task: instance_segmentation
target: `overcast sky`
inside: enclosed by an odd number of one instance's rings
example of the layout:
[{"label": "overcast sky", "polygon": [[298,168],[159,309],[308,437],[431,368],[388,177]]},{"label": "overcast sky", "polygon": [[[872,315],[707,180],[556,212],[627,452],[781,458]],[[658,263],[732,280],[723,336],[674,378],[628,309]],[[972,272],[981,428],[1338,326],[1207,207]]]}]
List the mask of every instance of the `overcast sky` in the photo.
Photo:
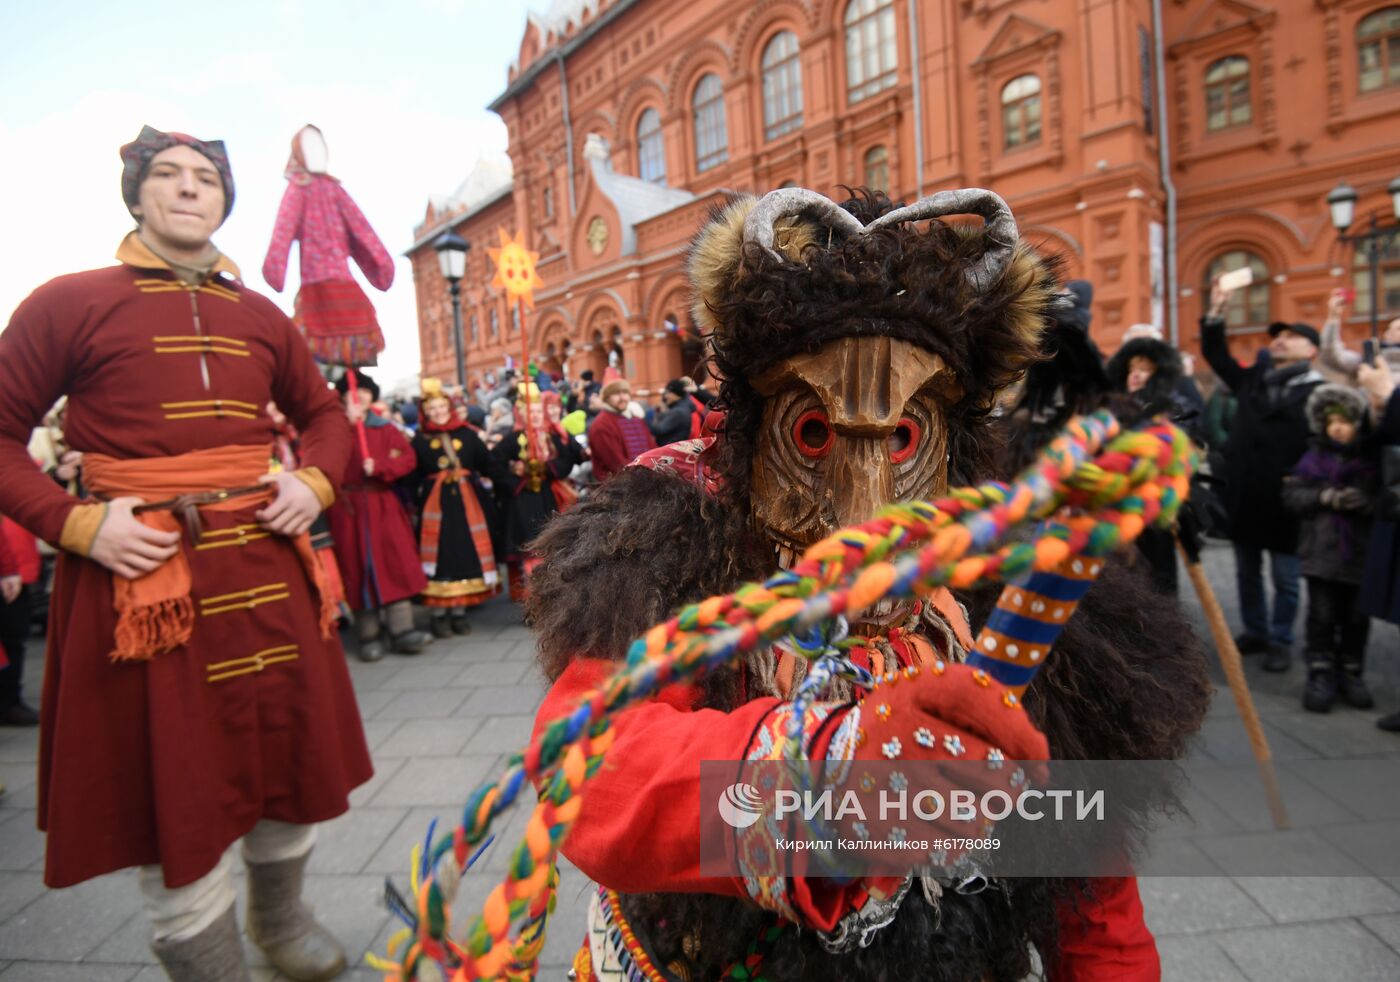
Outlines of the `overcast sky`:
[{"label": "overcast sky", "polygon": [[[236,185],[236,208],[214,240],[241,267],[248,285],[271,296],[289,313],[300,275],[294,258],[285,293],[273,294],[259,272],[285,183],[282,174],[293,134],[308,121],[323,129],[330,149],[330,172],[340,179],[395,257],[406,249],[431,193],[450,193],[464,179],[478,155],[505,151],[505,127],[484,105],[502,92],[525,25],[526,9],[546,6],[517,0],[280,0],[156,8],[91,0],[0,4],[0,185],[7,197],[0,246],[0,324],[36,285],[62,273],[112,264],[113,251],[133,224],[121,200],[118,148],[135,137],[143,124],[227,141]],[[415,298],[408,261],[399,257],[393,288],[385,295],[368,288],[389,345],[375,374],[385,384],[418,371]]]}]

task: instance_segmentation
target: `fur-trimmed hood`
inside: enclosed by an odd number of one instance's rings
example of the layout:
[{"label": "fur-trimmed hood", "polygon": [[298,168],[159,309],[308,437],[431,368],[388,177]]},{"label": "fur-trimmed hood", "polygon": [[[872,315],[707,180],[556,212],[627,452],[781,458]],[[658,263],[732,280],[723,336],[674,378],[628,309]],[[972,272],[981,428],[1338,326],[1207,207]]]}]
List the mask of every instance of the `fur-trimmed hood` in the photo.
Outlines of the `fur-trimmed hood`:
[{"label": "fur-trimmed hood", "polygon": [[1133,358],[1142,357],[1152,362],[1157,369],[1141,395],[1144,402],[1159,401],[1166,398],[1176,389],[1184,375],[1184,369],[1180,353],[1174,348],[1162,341],[1148,337],[1137,337],[1125,343],[1108,361],[1105,371],[1113,391],[1125,392],[1130,364]]},{"label": "fur-trimmed hood", "polygon": [[1309,426],[1312,433],[1321,434],[1326,431],[1327,417],[1334,407],[1340,407],[1358,426],[1366,417],[1367,401],[1365,397],[1358,389],[1339,383],[1326,383],[1316,387],[1308,397],[1306,410]]}]

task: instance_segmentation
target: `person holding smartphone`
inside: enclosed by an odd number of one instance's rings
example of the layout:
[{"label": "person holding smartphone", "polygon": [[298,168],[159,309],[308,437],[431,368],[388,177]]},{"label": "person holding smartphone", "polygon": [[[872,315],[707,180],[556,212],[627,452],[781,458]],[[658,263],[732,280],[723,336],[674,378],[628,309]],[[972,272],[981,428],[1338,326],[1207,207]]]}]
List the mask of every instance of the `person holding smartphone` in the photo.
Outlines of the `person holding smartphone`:
[{"label": "person holding smartphone", "polygon": [[[1224,385],[1237,397],[1237,411],[1223,452],[1225,486],[1223,499],[1235,552],[1237,583],[1244,632],[1235,639],[1241,653],[1264,653],[1264,670],[1281,673],[1290,667],[1294,623],[1299,602],[1298,518],[1283,506],[1282,483],[1307,450],[1310,433],[1305,410],[1309,395],[1324,379],[1313,367],[1320,340],[1317,329],[1305,323],[1276,322],[1269,326],[1270,344],[1248,369],[1231,357],[1226,338],[1225,311],[1235,285],[1226,273],[1212,287],[1210,308],[1201,321],[1203,354]],[[1268,553],[1274,602],[1266,600],[1262,571],[1263,555]]]},{"label": "person holding smartphone", "polygon": [[1364,362],[1373,365],[1377,356],[1385,360],[1393,374],[1400,376],[1400,317],[1392,318],[1382,332],[1378,344],[1372,339],[1366,339],[1371,348],[1369,358],[1364,346],[1361,354],[1346,347],[1341,338],[1341,327],[1346,308],[1355,297],[1352,288],[1337,288],[1329,295],[1328,316],[1323,326],[1319,355],[1319,364],[1323,371],[1331,371],[1341,380],[1356,385],[1359,366]]}]

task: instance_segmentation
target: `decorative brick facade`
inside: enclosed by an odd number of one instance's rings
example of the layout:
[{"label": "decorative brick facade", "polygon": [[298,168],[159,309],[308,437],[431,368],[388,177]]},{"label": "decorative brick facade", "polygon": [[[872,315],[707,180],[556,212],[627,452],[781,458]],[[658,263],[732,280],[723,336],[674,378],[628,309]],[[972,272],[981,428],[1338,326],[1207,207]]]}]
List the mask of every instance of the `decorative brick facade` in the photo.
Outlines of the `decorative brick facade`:
[{"label": "decorative brick facade", "polygon": [[[1157,104],[1152,7],[1146,0],[756,0],[581,0],[529,21],[505,90],[492,105],[508,126],[513,185],[489,201],[429,208],[412,249],[424,374],[454,376],[450,305],[430,242],[450,226],[474,245],[462,298],[469,379],[522,349],[504,300],[490,289],[485,247],[496,243],[496,226],[525,229],[545,283],[528,323],[531,353],[550,367],[602,370],[612,349],[634,384],[653,389],[691,368],[699,353],[685,306],[683,249],[711,207],[729,190],[761,192],[789,182],[837,195],[839,185],[885,180],[896,199],[958,186],[988,186],[1009,199],[1025,235],[1063,257],[1068,274],[1095,282],[1094,335],[1108,351],[1132,322],[1170,319],[1165,265],[1167,210],[1157,140],[1164,123],[1170,137],[1168,174],[1177,191],[1177,321],[1182,347],[1195,348],[1206,271],[1221,257],[1253,256],[1264,272],[1234,334],[1241,358],[1261,343],[1269,320],[1321,320],[1329,289],[1352,282],[1351,255],[1336,246],[1324,198],[1343,178],[1362,194],[1357,214],[1389,205],[1384,185],[1400,173],[1400,65],[1363,75],[1362,48],[1392,5],[1380,0],[1284,0],[1267,7],[1236,0],[1162,0],[1166,107]],[[642,167],[663,167],[670,196],[641,187]]]}]

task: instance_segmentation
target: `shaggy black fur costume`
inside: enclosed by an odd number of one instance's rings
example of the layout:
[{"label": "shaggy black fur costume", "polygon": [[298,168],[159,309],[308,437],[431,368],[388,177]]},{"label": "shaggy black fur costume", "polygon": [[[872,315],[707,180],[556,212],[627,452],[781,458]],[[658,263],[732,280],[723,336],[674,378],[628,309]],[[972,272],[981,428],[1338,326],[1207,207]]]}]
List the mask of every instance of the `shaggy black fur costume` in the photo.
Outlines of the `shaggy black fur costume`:
[{"label": "shaggy black fur costume", "polygon": [[[873,317],[884,321],[879,330],[939,352],[963,381],[965,397],[949,410],[950,480],[961,484],[987,476],[992,449],[989,412],[995,394],[1035,352],[1037,336],[1006,329],[1007,307],[1050,285],[1024,265],[990,296],[971,297],[963,281],[948,274],[978,244],[935,221],[928,233],[897,231],[804,253],[809,268],[750,253],[727,280],[711,310],[727,327],[713,342],[727,424],[713,464],[725,483],[718,498],[666,474],[626,469],[573,509],[553,519],[535,545],[543,561],[533,575],[526,616],[536,631],[544,675],[554,681],[576,655],[622,659],[631,640],[680,607],[774,572],[773,548],[752,528],[749,477],[763,405],[745,377],[794,353],[867,330]],[[1178,609],[1157,599],[1132,569],[1113,569],[1105,574],[1082,602],[1026,696],[1026,706],[1058,759],[1168,759],[1179,757],[1204,716],[1210,693],[1202,654]],[[1032,944],[1049,965],[1057,948],[1057,907],[1092,897],[1092,881],[1018,879],[967,897],[946,890],[936,913],[913,888],[890,925],[865,949],[833,957],[806,931],[787,931],[764,963],[764,976],[780,980],[932,980],[936,982],[1016,982],[1033,972]],[[624,912],[659,964],[686,963],[695,982],[719,978],[774,916],[752,905],[714,895],[623,896]],[[727,711],[750,699],[737,669],[724,669],[704,679],[700,705]],[[1148,813],[1171,804],[1160,792],[1134,803],[1135,821],[1118,832],[1128,855]],[[972,613],[974,633],[996,601],[998,587],[962,597]],[[866,196],[845,205],[865,221],[889,207],[882,198]],[[907,284],[896,299],[890,283]]]}]

